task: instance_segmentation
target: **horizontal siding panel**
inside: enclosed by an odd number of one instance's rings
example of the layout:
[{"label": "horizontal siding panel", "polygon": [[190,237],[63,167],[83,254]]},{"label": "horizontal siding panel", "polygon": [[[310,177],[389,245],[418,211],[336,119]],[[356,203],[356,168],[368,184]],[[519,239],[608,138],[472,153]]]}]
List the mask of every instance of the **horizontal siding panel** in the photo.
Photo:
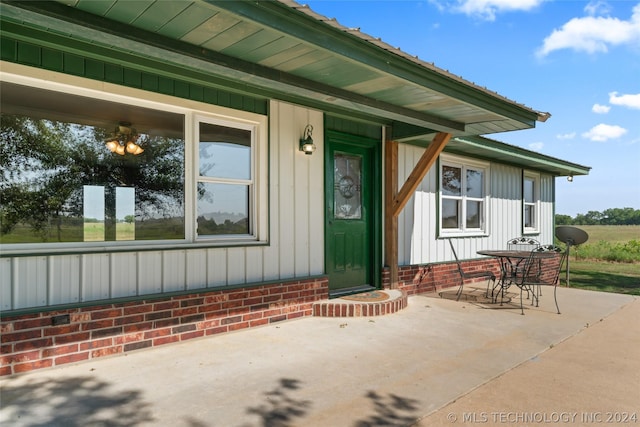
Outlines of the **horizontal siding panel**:
[{"label": "horizontal siding panel", "polygon": [[14,286],[14,282],[12,279],[12,258],[4,258],[0,260],[0,310],[4,311],[14,309],[13,305],[12,290]]},{"label": "horizontal siding panel", "polygon": [[162,252],[158,251],[150,251],[148,252],[142,252],[138,254],[139,261],[138,268],[138,287],[139,285],[138,293],[141,295],[157,293],[162,292],[162,270],[163,272],[162,263],[163,261]]},{"label": "horizontal siding panel", "polygon": [[232,285],[245,283],[246,279],[246,269],[247,267],[245,253],[245,248],[231,248],[228,250],[227,277],[227,284]]},{"label": "horizontal siding panel", "polygon": [[82,301],[91,301],[110,298],[110,290],[109,285],[110,281],[109,254],[87,254],[82,256],[82,272],[81,289]]},{"label": "horizontal siding panel", "polygon": [[135,296],[137,293],[137,282],[136,278],[137,264],[138,257],[136,253],[115,253],[110,255],[111,267],[111,289],[110,298],[115,298],[131,296]]},{"label": "horizontal siding panel", "polygon": [[36,306],[47,305],[47,258],[41,256],[30,258],[21,258],[17,259],[14,269],[15,275],[15,286],[14,290],[15,308],[18,309]]},{"label": "horizontal siding panel", "polygon": [[207,284],[207,252],[206,248],[201,250],[189,250],[186,256],[186,265],[187,263],[186,272],[187,275],[186,280],[186,289],[197,289],[206,288]]},{"label": "horizontal siding panel", "polygon": [[212,287],[223,286],[227,285],[227,249],[211,249],[208,253],[208,285]]},{"label": "horizontal siding panel", "polygon": [[176,251],[169,251],[163,252],[163,286],[162,291],[167,292],[180,291],[186,288],[185,258],[186,252],[185,250],[178,250]]},{"label": "horizontal siding panel", "polygon": [[81,255],[65,255],[63,256],[53,256],[49,258],[50,279],[49,288],[49,304],[54,305],[59,304],[80,302],[80,275]]},{"label": "horizontal siding panel", "polygon": [[246,248],[246,279],[247,283],[252,283],[261,282],[263,279],[263,272],[264,268],[263,261],[263,252],[264,252],[262,248]]}]

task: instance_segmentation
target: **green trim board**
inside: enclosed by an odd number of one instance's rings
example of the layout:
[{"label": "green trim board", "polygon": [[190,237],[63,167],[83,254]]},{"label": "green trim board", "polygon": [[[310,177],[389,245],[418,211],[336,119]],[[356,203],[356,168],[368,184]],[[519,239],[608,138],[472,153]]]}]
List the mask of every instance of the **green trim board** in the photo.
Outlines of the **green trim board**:
[{"label": "green trim board", "polygon": [[382,141],[382,126],[374,124],[366,123],[335,116],[325,115],[325,129],[337,132],[365,137]]},{"label": "green trim board", "polygon": [[526,169],[548,173],[557,176],[569,176],[588,175],[591,167],[577,164],[532,151],[491,139],[479,136],[473,136],[471,137],[459,137],[453,138],[445,148],[445,152],[496,162],[517,166]]},{"label": "green trim board", "polygon": [[[268,100],[241,93],[225,90],[213,84],[206,85],[200,84],[206,79],[189,79],[187,74],[174,73],[174,75],[157,72],[162,69],[149,66],[138,69],[132,66],[133,62],[125,59],[118,61],[114,58],[105,61],[51,47],[46,47],[7,36],[3,33],[1,55],[2,60],[88,78],[145,90],[225,107],[266,115],[268,111]],[[6,26],[3,21],[2,32],[5,33]]]}]

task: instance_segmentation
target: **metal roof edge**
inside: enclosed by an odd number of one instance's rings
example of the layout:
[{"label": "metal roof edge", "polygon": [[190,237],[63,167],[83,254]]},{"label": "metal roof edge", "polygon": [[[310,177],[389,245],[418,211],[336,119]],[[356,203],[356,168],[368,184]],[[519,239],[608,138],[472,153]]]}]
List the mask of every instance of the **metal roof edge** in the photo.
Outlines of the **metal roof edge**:
[{"label": "metal roof edge", "polygon": [[566,171],[566,175],[588,175],[591,167],[578,164],[529,150],[510,144],[481,136],[465,136],[463,137],[454,137],[454,140],[494,153],[503,153],[522,160],[530,160],[539,163],[541,169],[550,168],[560,169]]}]

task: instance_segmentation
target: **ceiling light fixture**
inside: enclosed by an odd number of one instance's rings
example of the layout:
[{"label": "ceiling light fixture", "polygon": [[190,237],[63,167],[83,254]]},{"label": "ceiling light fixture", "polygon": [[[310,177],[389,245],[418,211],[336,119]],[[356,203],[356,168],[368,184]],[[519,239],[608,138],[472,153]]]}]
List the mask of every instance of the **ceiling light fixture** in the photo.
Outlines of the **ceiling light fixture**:
[{"label": "ceiling light fixture", "polygon": [[106,146],[110,151],[119,155],[125,155],[125,153],[136,155],[141,154],[145,150],[136,143],[139,136],[136,130],[131,127],[131,123],[127,122],[120,122],[114,131],[114,135],[107,140]]}]

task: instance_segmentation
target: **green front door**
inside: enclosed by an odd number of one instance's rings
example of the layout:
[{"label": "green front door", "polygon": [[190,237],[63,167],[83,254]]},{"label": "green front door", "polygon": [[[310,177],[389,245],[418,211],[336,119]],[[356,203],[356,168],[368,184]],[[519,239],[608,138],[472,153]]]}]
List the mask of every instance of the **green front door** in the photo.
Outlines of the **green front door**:
[{"label": "green front door", "polygon": [[329,133],[326,163],[326,198],[327,202],[325,259],[329,283],[330,295],[335,296],[375,288],[377,280],[374,269],[376,264],[375,211],[375,192],[377,188],[374,177],[375,149],[374,141],[341,134]]}]

